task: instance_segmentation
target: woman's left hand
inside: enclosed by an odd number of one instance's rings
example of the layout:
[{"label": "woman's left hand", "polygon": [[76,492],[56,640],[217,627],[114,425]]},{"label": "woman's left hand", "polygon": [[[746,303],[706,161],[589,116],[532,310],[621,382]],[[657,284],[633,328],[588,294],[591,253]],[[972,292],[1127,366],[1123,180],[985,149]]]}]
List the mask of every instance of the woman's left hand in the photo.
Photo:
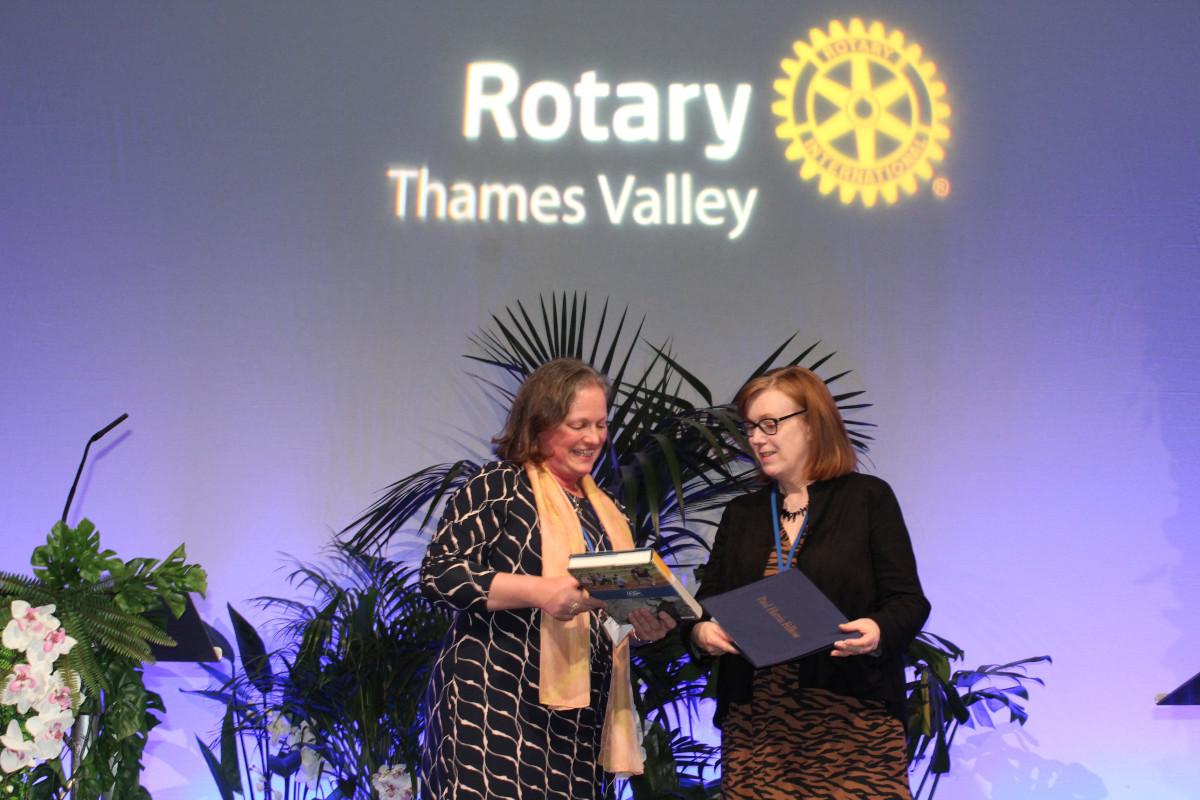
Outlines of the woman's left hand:
[{"label": "woman's left hand", "polygon": [[670,614],[661,611],[656,614],[645,608],[629,612],[628,619],[634,628],[633,637],[642,642],[652,642],[663,638],[668,632],[676,627],[676,622]]},{"label": "woman's left hand", "polygon": [[876,650],[879,646],[881,632],[877,623],[869,618],[860,618],[839,625],[839,629],[844,633],[858,633],[858,638],[840,640],[835,642],[832,656],[841,657],[870,654]]}]

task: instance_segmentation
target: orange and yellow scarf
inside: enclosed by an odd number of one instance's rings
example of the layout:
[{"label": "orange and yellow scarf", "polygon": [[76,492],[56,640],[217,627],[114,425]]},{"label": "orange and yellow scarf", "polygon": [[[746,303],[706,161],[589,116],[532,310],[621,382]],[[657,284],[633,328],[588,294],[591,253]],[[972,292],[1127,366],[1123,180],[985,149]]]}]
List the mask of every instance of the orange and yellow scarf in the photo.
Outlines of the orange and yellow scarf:
[{"label": "orange and yellow scarf", "polygon": [[[566,622],[542,613],[540,634],[540,703],[554,709],[562,710],[586,707],[590,701],[590,614],[581,614]],[[637,720],[630,676],[629,638],[625,637],[613,650],[611,680],[603,726],[600,765],[610,773],[622,776],[643,774],[644,752],[637,734]],[[525,468],[533,488],[541,534],[542,575],[549,578],[566,575],[569,555],[585,551],[581,524],[575,510],[552,474],[543,465],[527,464]],[[589,475],[582,480],[583,489],[614,549],[632,549],[633,541],[625,516]]]}]

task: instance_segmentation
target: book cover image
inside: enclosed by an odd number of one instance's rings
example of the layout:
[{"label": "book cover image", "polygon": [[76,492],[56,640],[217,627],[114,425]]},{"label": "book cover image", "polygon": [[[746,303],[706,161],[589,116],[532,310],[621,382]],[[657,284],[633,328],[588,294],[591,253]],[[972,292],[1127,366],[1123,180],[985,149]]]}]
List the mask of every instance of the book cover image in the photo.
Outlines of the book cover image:
[{"label": "book cover image", "polygon": [[[627,563],[613,563],[615,553],[582,554],[572,557],[569,570],[592,597],[605,603],[607,613],[621,624],[627,624],[629,613],[639,608],[646,608],[653,611],[665,611],[680,620],[697,619],[701,613],[701,608],[672,573],[656,552],[647,551],[630,551],[631,558],[623,560]],[[637,562],[629,563],[635,557]]]}]

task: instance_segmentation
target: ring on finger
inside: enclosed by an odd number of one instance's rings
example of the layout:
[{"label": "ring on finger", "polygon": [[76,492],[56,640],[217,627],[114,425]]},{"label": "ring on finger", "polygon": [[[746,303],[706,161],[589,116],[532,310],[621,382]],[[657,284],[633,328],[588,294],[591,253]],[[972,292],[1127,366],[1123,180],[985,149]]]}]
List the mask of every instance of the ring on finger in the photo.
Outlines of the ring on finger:
[{"label": "ring on finger", "polygon": [[578,611],[579,605],[578,601],[572,601],[568,609],[568,614],[571,616],[575,616]]}]

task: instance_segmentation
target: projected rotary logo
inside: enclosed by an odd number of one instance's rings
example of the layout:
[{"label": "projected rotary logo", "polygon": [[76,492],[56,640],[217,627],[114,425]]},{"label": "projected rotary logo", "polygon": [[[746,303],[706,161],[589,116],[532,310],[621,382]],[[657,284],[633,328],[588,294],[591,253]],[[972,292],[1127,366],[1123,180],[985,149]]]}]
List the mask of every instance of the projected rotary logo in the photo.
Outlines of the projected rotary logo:
[{"label": "projected rotary logo", "polygon": [[[865,207],[874,207],[880,198],[894,205],[902,195],[914,195],[921,182],[934,182],[934,163],[941,162],[945,154],[943,143],[950,138],[945,83],[935,80],[936,64],[922,58],[922,47],[906,41],[902,31],[887,31],[879,21],[866,26],[860,19],[851,19],[848,28],[838,21],[831,22],[828,32],[813,28],[809,41],[797,40],[792,47],[796,57],[781,60],[783,75],[773,83],[778,96],[771,109],[782,121],[776,128],[777,137],[786,141],[786,159],[800,162],[799,176],[807,181],[816,180],[821,195],[837,194],[842,203],[849,205],[859,198]],[[949,182],[936,181],[934,190],[945,195]]]}]

